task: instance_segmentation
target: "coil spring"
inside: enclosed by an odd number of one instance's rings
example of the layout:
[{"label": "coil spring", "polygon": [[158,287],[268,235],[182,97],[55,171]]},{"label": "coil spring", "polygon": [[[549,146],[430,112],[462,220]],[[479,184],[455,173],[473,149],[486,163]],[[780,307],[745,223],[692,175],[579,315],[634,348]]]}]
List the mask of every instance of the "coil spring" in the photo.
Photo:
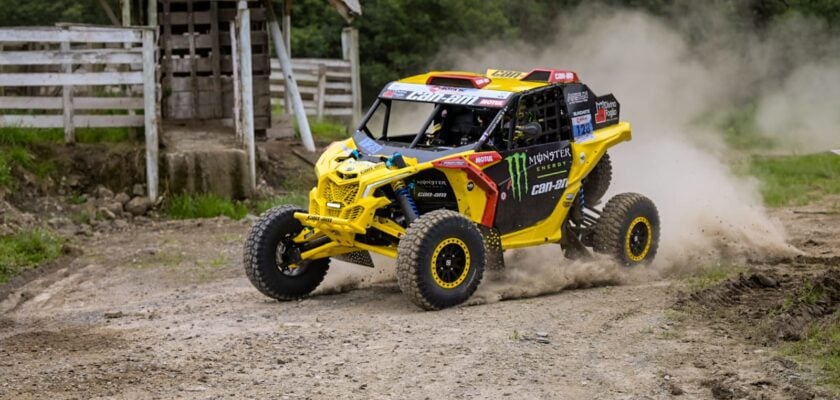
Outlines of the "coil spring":
[{"label": "coil spring", "polygon": [[401,180],[393,183],[392,187],[394,188],[395,194],[403,209],[403,211],[409,223],[416,219],[420,214],[419,209],[411,194],[410,188],[405,185]]}]

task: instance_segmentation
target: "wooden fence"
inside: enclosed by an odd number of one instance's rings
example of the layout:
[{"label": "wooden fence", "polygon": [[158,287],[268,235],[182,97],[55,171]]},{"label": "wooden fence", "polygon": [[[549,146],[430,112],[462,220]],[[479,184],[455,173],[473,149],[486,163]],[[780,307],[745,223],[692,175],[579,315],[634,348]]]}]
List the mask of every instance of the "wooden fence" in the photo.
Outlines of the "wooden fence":
[{"label": "wooden fence", "polygon": [[[145,127],[148,194],[152,200],[156,200],[158,189],[158,126],[155,29],[149,28],[122,28],[83,26],[0,28],[0,80],[0,127],[64,128],[65,143],[74,143],[76,127]],[[106,90],[93,91],[87,90],[85,95],[76,97],[74,93],[78,87],[98,87]],[[39,90],[34,97],[29,89],[38,87],[57,90]],[[124,95],[142,91],[142,97]],[[115,93],[121,93],[118,98],[111,96]],[[103,95],[93,97],[90,92]],[[142,110],[142,115],[137,115],[137,110]]]},{"label": "wooden fence", "polygon": [[[307,115],[314,116],[321,118],[325,116],[336,117],[351,117],[353,113],[353,99],[351,79],[351,69],[349,61],[337,59],[292,59],[293,72],[301,93]],[[278,60],[271,59],[271,75],[270,79],[272,104],[285,104],[285,92],[284,77]],[[286,106],[285,111],[291,113],[291,109]]]}]

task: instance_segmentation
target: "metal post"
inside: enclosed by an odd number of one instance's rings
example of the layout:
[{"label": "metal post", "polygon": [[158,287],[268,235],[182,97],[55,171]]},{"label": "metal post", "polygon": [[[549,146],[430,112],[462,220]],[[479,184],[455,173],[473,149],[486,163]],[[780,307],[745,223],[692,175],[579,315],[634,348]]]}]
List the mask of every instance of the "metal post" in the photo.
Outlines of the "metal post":
[{"label": "metal post", "polygon": [[284,77],[286,89],[291,95],[292,102],[300,133],[304,146],[308,151],[312,152],[316,151],[309,124],[305,112],[304,106],[297,83],[293,76],[292,65],[291,60],[286,50],[282,34],[270,0],[264,2],[266,9],[272,41],[279,59]]},{"label": "metal post", "polygon": [[254,129],[254,108],[251,42],[250,11],[246,1],[240,0],[238,4],[240,22],[239,31],[241,79],[242,80],[243,128],[249,161],[250,177],[250,186],[252,190],[256,189],[256,163]]},{"label": "metal post", "polygon": [[157,102],[156,89],[157,89],[156,74],[155,37],[155,30],[148,29],[144,29],[142,34],[143,38],[143,77],[144,99],[144,116],[146,151],[146,164],[148,195],[150,200],[153,202],[157,201],[158,191],[158,115],[156,106]]}]

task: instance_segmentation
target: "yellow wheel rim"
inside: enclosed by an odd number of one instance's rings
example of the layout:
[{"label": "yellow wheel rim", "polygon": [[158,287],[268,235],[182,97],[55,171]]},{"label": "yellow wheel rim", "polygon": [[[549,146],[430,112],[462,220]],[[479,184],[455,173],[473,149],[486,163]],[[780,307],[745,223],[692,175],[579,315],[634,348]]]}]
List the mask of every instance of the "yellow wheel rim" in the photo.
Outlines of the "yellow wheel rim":
[{"label": "yellow wheel rim", "polygon": [[433,253],[430,266],[432,276],[436,284],[441,287],[447,289],[457,288],[464,281],[470,272],[470,252],[465,242],[457,238],[447,238],[438,244]]},{"label": "yellow wheel rim", "polygon": [[635,262],[639,262],[645,259],[650,250],[653,238],[653,231],[651,222],[645,217],[641,216],[634,219],[629,226],[626,233],[625,242],[625,251],[628,258]]}]

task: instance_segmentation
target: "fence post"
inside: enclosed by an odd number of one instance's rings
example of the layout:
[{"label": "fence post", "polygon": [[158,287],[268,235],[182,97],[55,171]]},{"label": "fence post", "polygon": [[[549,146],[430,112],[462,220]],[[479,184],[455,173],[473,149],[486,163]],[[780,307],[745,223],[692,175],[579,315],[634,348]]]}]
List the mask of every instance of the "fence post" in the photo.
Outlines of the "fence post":
[{"label": "fence post", "polygon": [[[75,143],[74,109],[73,96],[74,88],[70,85],[66,85],[62,87],[63,98],[62,96],[63,104],[62,106],[63,110],[64,136],[66,145]],[[69,41],[61,42],[61,48],[62,52],[69,52],[71,48],[71,44]],[[73,68],[72,64],[64,64],[64,73],[71,74],[73,73]]]},{"label": "fence post", "polygon": [[316,117],[319,121],[323,119],[325,102],[326,92],[326,65],[320,63],[318,70],[318,79],[316,97]]},{"label": "fence post", "polygon": [[122,25],[123,27],[131,26],[131,0],[120,0],[121,9]]},{"label": "fence post", "polygon": [[342,44],[343,58],[350,62],[351,70],[352,111],[352,123],[354,130],[356,124],[358,124],[361,118],[361,89],[359,59],[358,36],[358,29],[351,27],[347,27],[342,30]]},{"label": "fence post", "polygon": [[249,163],[250,175],[250,186],[251,190],[256,190],[256,163],[254,129],[254,108],[252,66],[251,39],[250,12],[246,1],[240,0],[238,6],[241,21],[239,26],[240,32],[239,38],[241,62],[240,61],[241,70],[240,72],[242,81],[243,127]]},{"label": "fence post", "polygon": [[147,20],[148,26],[155,27],[158,25],[158,13],[157,0],[148,0],[147,9],[148,22]]},{"label": "fence post", "polygon": [[242,121],[241,117],[242,105],[240,82],[239,61],[237,55],[239,54],[238,43],[236,37],[236,29],[237,21],[232,21],[230,24],[231,52],[233,86],[234,104],[233,115],[236,141],[239,146],[244,146],[244,137],[242,129]]},{"label": "fence post", "polygon": [[156,105],[157,96],[155,41],[155,31],[151,29],[142,30],[143,46],[144,123],[145,127],[147,186],[149,199],[153,202],[157,201],[158,191],[158,122]]}]

